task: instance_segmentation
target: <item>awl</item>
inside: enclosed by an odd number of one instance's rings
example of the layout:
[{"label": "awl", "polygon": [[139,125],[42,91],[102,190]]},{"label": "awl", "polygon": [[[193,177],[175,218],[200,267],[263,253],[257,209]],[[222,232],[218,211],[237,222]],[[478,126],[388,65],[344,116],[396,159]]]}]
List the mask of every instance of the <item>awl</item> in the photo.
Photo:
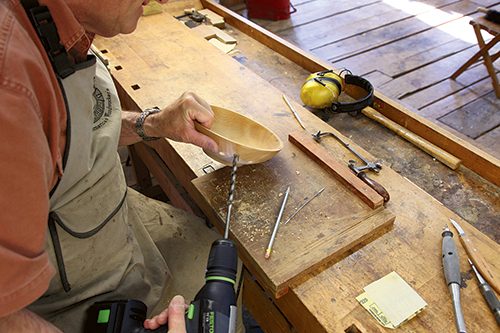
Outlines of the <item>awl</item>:
[{"label": "awl", "polygon": [[453,237],[453,233],[449,230],[446,224],[446,228],[442,235],[442,252],[443,266],[447,284],[451,295],[456,327],[458,333],[466,333],[465,323],[461,305],[461,274],[459,260],[456,246]]},{"label": "awl", "polygon": [[493,289],[495,289],[500,295],[500,282],[488,264],[478,251],[472,241],[458,224],[457,222],[450,218],[450,220],[458,232],[462,243],[466,251],[470,257],[472,261],[486,281],[490,284]]}]

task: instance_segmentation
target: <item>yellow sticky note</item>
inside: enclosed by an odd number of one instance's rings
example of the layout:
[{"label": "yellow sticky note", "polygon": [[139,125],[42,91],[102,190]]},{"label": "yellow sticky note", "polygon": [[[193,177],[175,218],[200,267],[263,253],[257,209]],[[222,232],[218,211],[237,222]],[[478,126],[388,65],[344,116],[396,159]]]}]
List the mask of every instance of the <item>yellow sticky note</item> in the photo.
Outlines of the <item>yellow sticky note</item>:
[{"label": "yellow sticky note", "polygon": [[390,327],[396,328],[408,320],[412,318],[426,307],[427,303],[395,272],[391,272],[390,274],[372,283],[364,288],[365,293],[357,297],[357,299],[383,326]]},{"label": "yellow sticky note", "polygon": [[366,310],[371,313],[374,318],[383,326],[388,328],[392,328],[392,329],[396,328],[387,317],[370,297],[366,292],[356,297],[356,298]]}]

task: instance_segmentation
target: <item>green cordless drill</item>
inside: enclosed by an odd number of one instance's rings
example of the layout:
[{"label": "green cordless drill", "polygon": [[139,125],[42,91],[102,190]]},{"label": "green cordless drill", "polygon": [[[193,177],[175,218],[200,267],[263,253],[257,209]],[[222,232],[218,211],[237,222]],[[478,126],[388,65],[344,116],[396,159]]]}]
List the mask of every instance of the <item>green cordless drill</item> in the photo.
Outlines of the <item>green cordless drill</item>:
[{"label": "green cordless drill", "polygon": [[[185,315],[186,323],[186,329],[188,333],[231,333],[236,332],[237,311],[234,287],[238,261],[237,247],[234,242],[228,239],[219,239],[212,244],[207,265],[206,282],[196,296]],[[130,299],[128,300],[96,302],[89,310],[85,332],[100,333],[144,333],[148,332],[163,333],[168,331],[168,326],[162,326],[156,330],[144,329],[143,324],[147,314],[147,307],[142,301]]]}]

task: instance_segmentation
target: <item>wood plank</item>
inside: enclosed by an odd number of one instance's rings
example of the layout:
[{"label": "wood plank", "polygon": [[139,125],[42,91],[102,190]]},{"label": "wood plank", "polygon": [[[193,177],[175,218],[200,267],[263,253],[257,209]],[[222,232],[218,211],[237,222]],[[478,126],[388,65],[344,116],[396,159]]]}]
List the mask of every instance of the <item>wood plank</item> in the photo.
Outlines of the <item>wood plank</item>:
[{"label": "wood plank", "polygon": [[468,136],[474,139],[492,130],[500,125],[500,113],[498,112],[500,103],[495,104],[485,99],[479,99],[452,112],[438,119],[441,120],[440,121]]},{"label": "wood plank", "polygon": [[474,48],[470,44],[459,39],[449,34],[432,29],[394,42],[379,48],[374,49],[335,63],[340,68],[349,68],[355,73],[359,75],[363,75],[376,69],[389,76],[396,77],[409,72],[414,69],[432,63],[437,59],[441,58],[445,55],[451,55],[469,47]]},{"label": "wood plank", "polygon": [[318,146],[312,139],[305,137],[301,132],[294,132],[289,134],[289,141],[291,142],[308,156],[331,174],[354,193],[370,207],[374,209],[383,206],[383,198],[365,183],[355,176],[352,171],[342,165]]},{"label": "wood plank", "polygon": [[441,82],[445,85],[450,85],[458,90],[454,93],[430,105],[426,106],[419,110],[418,114],[428,119],[437,119],[480,98],[493,90],[488,77],[478,82],[469,86],[461,86],[462,90],[457,88],[457,83],[452,80],[448,80]]},{"label": "wood plank", "polygon": [[[306,50],[311,50],[336,41],[347,38],[378,27],[383,21],[385,25],[392,20],[400,20],[411,15],[394,9],[393,7],[383,2],[375,2],[361,8],[354,8],[355,14],[351,11],[341,12],[333,16],[315,20],[279,32],[280,36]],[[389,11],[393,13],[388,17]],[[266,27],[267,23],[262,26]]]},{"label": "wood plank", "polygon": [[373,85],[376,90],[378,88],[377,87],[382,85],[391,81],[393,79],[389,76],[384,74],[377,70],[376,70],[362,76],[366,79]]},{"label": "wood plank", "polygon": [[310,51],[321,59],[327,59],[333,62],[339,61],[381,46],[410,36],[440,26],[458,19],[463,18],[464,14],[471,14],[478,8],[468,3],[458,2],[442,8],[432,9],[434,7],[428,6],[429,10],[403,20],[397,21],[391,24],[382,26],[359,35],[349,38]]},{"label": "wood plank", "polygon": [[383,89],[384,93],[393,98],[403,99],[414,92],[448,79],[450,76],[443,76],[443,73],[447,73],[452,74],[457,65],[465,62],[477,51],[473,49],[467,49],[434,63],[427,65],[409,73],[403,77],[397,78],[388,83],[381,86],[380,88]]},{"label": "wood plank", "polygon": [[335,6],[330,6],[331,2],[328,0],[313,0],[305,3],[294,5],[298,12],[291,14],[290,19],[278,21],[257,19],[250,19],[254,22],[268,30],[275,33],[279,33],[298,26],[324,18],[335,17],[336,14],[348,11],[356,10],[372,3],[379,2],[381,0],[338,0],[335,2]]},{"label": "wood plank", "polygon": [[[473,90],[477,96],[482,96],[492,90],[491,82],[488,80],[489,76],[485,67],[481,65],[477,65],[470,68],[466,71],[456,80],[445,80],[409,95],[401,99],[401,100],[417,109],[423,109],[464,89],[468,88]],[[458,108],[470,102],[467,98],[464,98],[463,102],[454,108]],[[442,109],[438,117],[444,115],[446,111]],[[482,82],[479,89],[476,83]]]},{"label": "wood plank", "polygon": [[474,2],[482,6],[483,7],[489,7],[495,4],[498,4],[498,1],[494,0],[474,0]]},{"label": "wood plank", "polygon": [[[440,41],[436,47],[428,48],[428,43],[431,39],[424,39],[421,44],[419,43],[413,44],[416,45],[425,45],[426,49],[417,48],[417,53],[408,57],[405,59],[398,57],[397,61],[395,61],[388,63],[383,63],[379,70],[393,77],[398,77],[406,74],[416,69],[440,60],[469,47],[473,47],[467,42],[461,39],[454,39],[449,42]],[[439,36],[433,36],[432,40],[439,39],[440,32],[436,34]],[[412,39],[412,37],[407,39]]]},{"label": "wood plank", "polygon": [[[500,128],[497,128],[481,136],[475,140],[475,141],[479,143],[485,147],[496,152],[500,152]],[[500,157],[500,154],[496,155]]]},{"label": "wood plank", "polygon": [[[381,15],[384,20],[392,23],[384,26],[376,26],[370,30],[365,30],[358,24],[353,26],[351,31],[347,31],[346,35],[352,36],[334,41],[309,50],[313,54],[319,58],[327,60],[333,63],[338,62],[390,43],[394,41],[429,28],[429,26],[421,21],[401,11],[392,11]],[[370,20],[377,24],[377,18]],[[353,34],[358,31],[360,33]]]}]

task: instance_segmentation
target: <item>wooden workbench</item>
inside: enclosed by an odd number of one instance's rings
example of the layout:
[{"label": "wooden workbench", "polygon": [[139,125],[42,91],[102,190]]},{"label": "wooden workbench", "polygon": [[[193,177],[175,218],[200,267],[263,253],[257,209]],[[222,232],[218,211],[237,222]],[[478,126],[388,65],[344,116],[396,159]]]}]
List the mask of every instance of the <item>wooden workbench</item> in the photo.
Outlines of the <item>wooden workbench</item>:
[{"label": "wooden workbench", "polygon": [[[266,290],[275,304],[294,328],[301,332],[386,332],[355,299],[365,286],[394,270],[417,291],[429,305],[422,313],[398,329],[403,332],[437,332],[454,331],[453,312],[442,269],[441,256],[441,234],[444,224],[451,217],[460,223],[498,275],[500,271],[498,259],[499,245],[458,216],[457,209],[450,210],[408,179],[413,171],[421,173],[425,183],[430,178],[421,170],[428,171],[436,183],[434,196],[443,196],[443,202],[454,200],[458,185],[448,188],[451,183],[477,184],[470,191],[482,190],[476,198],[498,214],[496,187],[465,168],[453,172],[411,147],[383,128],[362,117],[337,116],[338,130],[353,139],[357,150],[370,159],[375,159],[371,152],[384,162],[384,169],[376,179],[386,187],[392,196],[386,208],[397,217],[392,228],[376,233],[344,254],[326,263],[298,281],[280,298]],[[276,158],[289,167],[294,156],[300,153],[288,143],[288,133],[300,128],[281,98],[282,93],[276,83],[261,77],[265,75],[280,76],[275,70],[262,70],[261,76],[250,70],[260,60],[254,56],[270,52],[249,37],[239,36],[253,47],[233,57],[221,52],[167,13],[142,18],[135,34],[107,39],[97,38],[95,44],[110,61],[111,72],[122,89],[122,100],[125,106],[143,109],[154,105],[165,106],[186,90],[194,90],[209,102],[240,112],[265,124],[281,137],[286,147]],[[142,145],[136,147],[174,203],[198,214],[198,210],[184,200],[188,193],[220,231],[226,214],[220,203],[196,189],[191,180],[203,181],[207,169],[213,169],[222,180],[213,186],[228,186],[224,178],[230,171],[210,159],[198,148],[165,140],[150,143],[158,155]],[[498,331],[495,321],[480,294],[466,261],[467,257],[455,236],[461,260],[462,275],[464,279],[462,300],[468,331]],[[265,303],[258,304],[256,292],[247,305],[263,328],[273,332],[290,332],[289,328],[277,311]],[[251,257],[250,242],[236,219],[231,237],[239,244],[242,258],[258,281],[266,289],[266,282]],[[329,125],[296,103],[292,102],[309,130],[335,131]],[[351,157],[346,149],[331,145],[325,147],[337,160],[346,162]],[[289,71],[281,74],[281,82],[304,81],[300,77],[287,80],[288,75],[299,73],[307,74],[306,70],[291,66]],[[273,173],[278,167],[272,159],[253,169]],[[297,177],[324,176],[319,167],[311,166],[310,175],[299,166],[300,172]],[[237,214],[249,216],[258,212],[242,210],[245,201],[239,201],[236,208]],[[183,188],[158,175],[162,173],[174,175]],[[297,92],[290,85],[283,90],[296,101]],[[277,322],[263,321],[264,312],[273,313]],[[313,189],[303,189],[302,196],[307,196]],[[248,281],[253,294],[258,289]],[[266,193],[254,193],[259,197]],[[445,174],[453,176],[446,180]],[[454,192],[447,196],[443,192]]]}]

